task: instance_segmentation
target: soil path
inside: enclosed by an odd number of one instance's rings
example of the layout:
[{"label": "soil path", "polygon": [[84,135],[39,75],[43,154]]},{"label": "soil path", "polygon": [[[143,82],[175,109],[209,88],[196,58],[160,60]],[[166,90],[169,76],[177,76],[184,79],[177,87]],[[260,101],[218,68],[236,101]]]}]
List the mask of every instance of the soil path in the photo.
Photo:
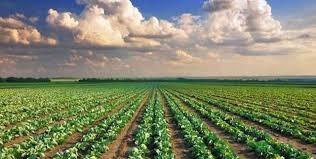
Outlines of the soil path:
[{"label": "soil path", "polygon": [[[309,153],[316,155],[316,144],[307,144],[298,139],[288,136],[281,134],[278,132],[274,131],[267,127],[259,124],[255,122],[249,120],[235,114],[231,112],[226,111],[222,109],[220,109],[214,106],[207,103],[204,103],[211,107],[222,111],[228,114],[238,118],[242,121],[248,125],[254,126],[255,127],[260,130],[264,131],[270,134],[274,139],[279,141],[282,143],[289,144],[296,148]],[[198,99],[194,98],[197,100],[200,100]],[[204,102],[203,100],[202,102]]]},{"label": "soil path", "polygon": [[25,140],[31,137],[32,135],[33,137],[39,135],[43,133],[47,130],[47,127],[52,125],[63,124],[69,120],[73,119],[75,117],[73,116],[70,117],[68,117],[68,118],[53,122],[54,123],[51,123],[47,126],[39,129],[32,133],[30,133],[26,135],[16,137],[9,141],[4,144],[4,147],[12,147],[14,145],[24,141]]},{"label": "soil path", "polygon": [[263,126],[259,125],[256,123],[249,120],[245,119],[241,117],[238,118],[241,120],[248,125],[249,125],[253,126],[260,130],[264,131],[268,133],[276,140],[282,143],[288,144],[293,146],[294,148],[313,154],[315,158],[316,156],[316,144],[308,144],[304,143],[300,140],[295,138],[284,135],[277,132],[275,132],[270,129]]},{"label": "soil path", "polygon": [[[75,143],[76,144],[89,130],[90,129],[94,127],[100,123],[105,119],[113,114],[117,112],[123,107],[125,106],[125,104],[129,101],[125,101],[125,102],[116,107],[109,112],[108,112],[103,116],[102,116],[95,121],[90,125],[84,128],[82,132],[76,132],[72,134],[66,139],[65,143],[56,146],[49,150],[45,152],[45,159],[51,158],[57,153],[65,150],[72,147]],[[133,98],[136,96],[132,97]]]},{"label": "soil path", "polygon": [[[10,124],[6,125],[5,126],[4,130],[7,130],[12,128],[21,124],[25,121],[30,120],[34,121],[37,120],[44,118],[46,118],[50,115],[52,114],[56,114],[57,113],[42,112],[41,113],[35,116],[29,116],[25,117],[20,121],[14,122]],[[69,109],[68,107],[64,107],[58,110],[54,110],[55,112],[58,111],[58,113],[62,113],[70,110]],[[114,97],[115,98],[110,101],[110,102],[117,99],[121,97],[120,95],[114,94],[107,97],[108,98]]]},{"label": "soil path", "polygon": [[133,116],[129,123],[122,129],[120,133],[117,137],[108,147],[109,148],[108,151],[101,156],[102,159],[121,159],[126,158],[128,157],[128,153],[133,146],[134,148],[133,136],[136,130],[138,125],[141,121],[141,116],[142,116],[145,109],[148,98],[148,96],[147,94],[144,100],[143,100],[141,104],[136,111]]},{"label": "soil path", "polygon": [[164,98],[163,99],[163,96],[161,100],[164,108],[164,112],[165,118],[168,124],[168,129],[170,134],[171,140],[172,150],[175,156],[175,159],[190,159],[190,151],[189,153],[190,148],[186,143],[180,129],[176,123],[175,120],[171,114],[170,109],[170,107],[168,107]]},{"label": "soil path", "polygon": [[[39,135],[43,133],[48,129],[46,128],[53,125],[62,124],[63,124],[70,120],[74,119],[75,117],[75,115],[70,115],[72,116],[69,116],[64,119],[58,120],[60,121],[55,121],[51,123],[50,123],[45,127],[40,128],[34,132],[30,133],[26,135],[20,136],[18,136],[12,139],[4,144],[4,147],[12,147],[14,145],[24,141],[25,140],[31,137],[32,135],[33,137]],[[83,111],[85,112],[81,112],[76,115],[87,113],[89,111]],[[95,107],[100,107],[105,104],[107,103],[102,104]],[[111,100],[110,103],[114,101],[112,100]],[[115,99],[117,99],[116,97]]]},{"label": "soil path", "polygon": [[267,127],[262,125],[260,125],[257,123],[244,118],[233,113],[219,108],[204,101],[193,97],[196,100],[202,102],[206,105],[207,105],[213,109],[220,110],[243,121],[246,125],[249,125],[255,127],[260,130],[264,131],[268,133],[276,140],[282,143],[291,145],[295,148],[312,154],[316,157],[316,144],[308,144],[304,143],[300,140],[295,138],[284,135],[274,131]]},{"label": "soil path", "polygon": [[251,159],[258,158],[256,154],[248,148],[248,146],[244,144],[234,141],[232,136],[227,133],[219,127],[214,124],[206,118],[205,118],[198,112],[194,109],[185,103],[184,102],[183,100],[178,98],[181,102],[180,104],[182,105],[184,109],[200,117],[208,127],[208,129],[214,133],[220,138],[226,140],[229,146],[231,146],[235,153],[242,159]]}]

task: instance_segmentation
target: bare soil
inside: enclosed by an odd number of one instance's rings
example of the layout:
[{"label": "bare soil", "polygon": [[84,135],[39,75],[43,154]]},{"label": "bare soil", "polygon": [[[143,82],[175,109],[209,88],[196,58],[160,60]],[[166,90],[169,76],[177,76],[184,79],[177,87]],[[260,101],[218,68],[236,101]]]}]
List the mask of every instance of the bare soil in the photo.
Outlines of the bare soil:
[{"label": "bare soil", "polygon": [[276,140],[282,143],[291,145],[296,148],[301,150],[312,154],[316,157],[316,144],[309,144],[305,143],[298,139],[281,134],[270,129],[266,127],[259,125],[256,123],[252,121],[244,119],[245,118],[239,118],[248,125],[250,125],[257,128],[258,129],[264,131],[268,133]]},{"label": "bare soil", "polygon": [[[46,131],[48,126],[56,125],[59,124],[63,124],[70,120],[74,119],[76,117],[74,116],[70,116],[64,119],[58,120],[60,121],[55,121],[49,124],[45,127],[43,127],[37,130],[35,130],[35,132],[27,134],[27,135],[22,136],[18,136],[16,137],[4,144],[4,147],[12,147],[14,145],[24,141],[25,140],[31,137],[32,135],[33,137],[41,134],[45,132]],[[80,112],[80,114],[83,114],[87,112],[87,111],[83,112]],[[102,105],[102,104],[98,106],[96,107],[101,107]],[[115,99],[117,99],[116,97]]]},{"label": "bare soil", "polygon": [[107,115],[102,116],[95,121],[90,125],[84,128],[82,132],[76,132],[70,135],[63,144],[55,146],[54,148],[50,149],[49,150],[45,152],[45,159],[52,158],[56,153],[61,152],[69,148],[70,148],[78,142],[79,142],[82,137],[88,132],[88,130],[94,127],[100,123],[109,116],[110,116],[118,111],[124,106],[126,102],[124,102],[124,103],[113,109],[109,112],[105,114]]},{"label": "bare soil", "polygon": [[181,104],[184,106],[183,108],[192,113],[197,115],[201,117],[201,118],[208,127],[208,129],[214,133],[220,138],[227,141],[228,144],[241,159],[251,159],[258,158],[258,157],[254,152],[249,149],[247,145],[240,143],[237,142],[233,140],[232,136],[227,133],[219,127],[217,126],[206,118],[205,118],[201,115],[196,110],[189,106],[180,99],[181,100]]},{"label": "bare soil", "polygon": [[[22,123],[27,120],[35,120],[43,118],[45,118],[51,113],[43,112],[35,116],[29,116],[24,118],[20,121],[19,121],[6,125],[5,126],[4,130],[7,130],[12,128]],[[56,110],[60,113],[68,111],[68,108],[67,107],[63,107],[65,108],[61,108],[60,110]],[[112,100],[112,101],[121,97],[122,96],[118,96],[113,99]],[[114,96],[116,95],[111,95]],[[54,114],[53,112],[52,114]],[[53,122],[52,124],[54,124]]]},{"label": "bare soil", "polygon": [[147,99],[148,101],[148,96],[146,96],[146,97],[136,111],[133,116],[129,123],[122,129],[120,133],[117,137],[108,147],[109,148],[107,152],[103,154],[101,158],[104,159],[118,159],[127,158],[128,156],[129,151],[135,146],[133,140],[133,136],[137,128],[137,127],[141,120],[141,117],[144,111],[146,104]]},{"label": "bare soil", "polygon": [[[14,145],[24,141],[25,140],[31,137],[32,135],[33,137],[39,135],[43,133],[47,130],[47,127],[42,127],[44,128],[41,128],[32,133],[26,134],[28,135],[20,136],[16,137],[9,141],[4,144],[4,147],[10,147],[14,146]],[[74,117],[68,117],[70,118],[60,120],[52,123],[50,124],[49,125],[49,126],[52,125],[62,124],[66,122],[68,120],[70,120]]]},{"label": "bare soil", "polygon": [[164,107],[164,114],[168,124],[168,128],[170,135],[171,139],[172,151],[174,153],[175,157],[175,159],[190,159],[190,147],[186,143],[180,129],[176,123],[175,120],[171,114],[170,109],[171,108],[167,106],[165,99],[162,99],[162,103]]},{"label": "bare soil", "polygon": [[276,140],[282,143],[291,145],[295,148],[309,153],[314,155],[316,158],[316,144],[309,144],[305,143],[298,139],[288,136],[282,134],[278,132],[276,132],[265,126],[261,125],[257,123],[244,118],[235,114],[231,112],[226,111],[219,108],[196,98],[195,99],[199,101],[200,101],[213,108],[214,109],[220,110],[230,115],[238,118],[244,122],[245,124],[253,126],[260,130],[264,131],[268,133]]}]

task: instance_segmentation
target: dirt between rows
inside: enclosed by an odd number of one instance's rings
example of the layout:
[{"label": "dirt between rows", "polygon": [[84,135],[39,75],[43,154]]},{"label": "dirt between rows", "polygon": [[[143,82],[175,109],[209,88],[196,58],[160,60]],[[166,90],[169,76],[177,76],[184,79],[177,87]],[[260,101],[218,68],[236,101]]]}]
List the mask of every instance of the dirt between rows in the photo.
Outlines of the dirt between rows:
[{"label": "dirt between rows", "polygon": [[[69,148],[70,148],[78,142],[88,131],[90,129],[96,126],[109,116],[110,116],[122,109],[128,101],[125,101],[124,103],[116,107],[109,112],[108,112],[103,116],[102,116],[95,121],[90,125],[86,127],[81,131],[83,132],[76,132],[70,135],[63,144],[55,146],[55,147],[45,152],[45,159],[52,158],[56,153],[64,151]],[[131,97],[134,98],[135,96]]]},{"label": "dirt between rows", "polygon": [[[264,131],[268,133],[276,140],[282,143],[288,144],[291,145],[296,148],[301,150],[312,154],[316,154],[316,144],[309,144],[305,143],[298,139],[288,136],[282,134],[274,131],[267,127],[259,124],[237,115],[231,112],[226,111],[218,108],[214,106],[207,103],[204,103],[214,108],[222,111],[226,113],[239,119],[248,125],[252,126],[260,130]],[[197,100],[199,100],[198,98]],[[202,102],[204,102],[203,100]]]},{"label": "dirt between rows", "polygon": [[309,153],[314,155],[315,158],[316,156],[316,144],[307,144],[298,139],[284,135],[281,134],[273,131],[270,129],[263,126],[259,125],[258,124],[254,122],[240,117],[239,119],[241,120],[248,125],[255,127],[260,130],[264,131],[268,133],[276,140],[282,143],[291,145],[295,148]]},{"label": "dirt between rows", "polygon": [[[38,119],[49,117],[47,116],[50,115],[45,112],[41,112],[43,113],[38,114],[40,115],[27,117],[24,118],[20,121],[16,122],[6,125],[5,126],[4,130],[7,130],[19,125],[20,124],[27,120]],[[59,109],[61,110],[57,110],[59,114],[60,113],[68,111],[68,108],[64,107],[64,108]],[[112,101],[121,97],[122,96],[118,95],[113,99],[112,100]],[[57,111],[55,110],[54,110],[55,112]],[[114,96],[116,95],[111,95]],[[57,113],[52,113],[55,114]],[[110,95],[109,97],[111,97]]]},{"label": "dirt between rows", "polygon": [[[4,144],[4,147],[12,147],[14,145],[24,141],[25,140],[31,137],[32,136],[34,137],[41,134],[45,132],[49,126],[55,125],[59,125],[67,123],[66,122],[75,118],[74,114],[73,116],[70,116],[64,119],[58,120],[60,121],[55,121],[49,124],[45,127],[43,127],[37,130],[35,130],[35,132],[30,133],[26,135],[16,137]],[[78,113],[81,114],[86,113],[86,111],[84,112]],[[102,106],[100,105],[98,106],[96,107],[98,107]]]},{"label": "dirt between rows", "polygon": [[54,122],[45,127],[39,129],[32,133],[30,133],[26,135],[16,137],[9,141],[4,144],[4,147],[10,147],[14,146],[14,145],[24,141],[25,140],[31,137],[32,135],[33,137],[41,134],[45,132],[46,131],[48,126],[60,124],[64,124],[65,122],[74,118],[74,116],[72,116],[65,119],[64,119],[57,121]]},{"label": "dirt between rows", "polygon": [[254,153],[254,152],[249,149],[247,145],[234,141],[231,135],[227,133],[219,127],[217,126],[206,118],[205,118],[198,112],[194,109],[183,102],[183,100],[178,98],[181,102],[181,104],[185,110],[186,110],[192,113],[201,117],[201,118],[208,127],[209,130],[214,133],[220,138],[226,141],[227,141],[228,144],[241,159],[254,159],[259,157]]},{"label": "dirt between rows", "polygon": [[[231,104],[235,106],[237,104],[231,101],[234,100],[227,97],[223,97],[214,95],[210,95],[218,98],[227,99],[230,101],[224,101],[227,103]],[[309,121],[309,119],[315,119],[314,116],[310,116],[308,117],[303,117],[305,121],[309,123],[310,124],[314,124],[314,122],[313,121]],[[313,130],[313,128],[311,127],[308,126],[310,125],[298,125],[302,128],[306,130]],[[239,102],[248,104],[252,105],[256,105],[262,107],[263,107],[262,105],[258,104],[252,104],[248,102],[240,101],[242,100],[236,100]],[[285,111],[274,109],[275,108],[271,108],[273,111],[277,113],[278,112],[283,112]],[[286,110],[286,113],[292,114],[294,110],[289,110],[291,111]],[[295,116],[299,116],[299,114],[294,114]],[[246,110],[247,108],[247,110],[250,108],[245,107]],[[273,117],[276,118],[278,117]],[[316,117],[316,114],[315,116]]]},{"label": "dirt between rows", "polygon": [[120,133],[117,137],[108,147],[108,151],[103,154],[101,158],[104,159],[118,159],[127,158],[130,151],[133,147],[135,147],[133,140],[133,135],[135,134],[137,127],[141,121],[142,117],[144,111],[146,106],[146,102],[148,101],[148,96],[145,97],[145,98],[134,114],[131,120],[125,126],[120,132]]},{"label": "dirt between rows", "polygon": [[215,106],[205,102],[205,101],[192,97],[193,98],[213,108],[224,112],[239,119],[245,123],[247,125],[253,126],[254,127],[258,129],[266,132],[272,136],[272,138],[282,143],[291,145],[295,148],[309,153],[316,157],[316,144],[309,144],[305,143],[298,139],[284,135],[274,131],[267,127],[262,125],[260,125],[257,123],[244,118],[233,113],[219,108]]},{"label": "dirt between rows", "polygon": [[[233,100],[234,102],[234,100],[239,101],[239,102],[248,104],[252,105],[256,105],[262,107],[263,105],[256,103],[251,102],[253,101],[246,101],[241,99],[237,99],[227,96],[223,96],[212,94],[208,94],[210,95],[206,95],[210,98],[212,97],[219,98],[231,101]],[[292,110],[283,110],[286,111],[288,113],[294,113],[295,115],[299,116],[299,113],[291,111]],[[314,115],[309,115],[309,117],[303,117],[306,118],[315,119],[316,121],[316,117],[315,115],[313,116]],[[182,94],[189,95],[185,93],[180,92],[182,91],[174,90],[175,89],[171,90]],[[281,112],[283,111],[279,110],[274,109],[277,112]],[[303,128],[311,129],[312,128],[307,128],[305,125]],[[294,107],[290,107],[290,108],[295,110],[295,108]],[[235,103],[227,102],[233,104]],[[193,96],[188,95],[191,97]],[[312,112],[311,112],[309,113],[314,113]],[[272,109],[274,108],[270,108]]]},{"label": "dirt between rows", "polygon": [[171,114],[169,105],[168,107],[167,104],[164,98],[162,96],[161,102],[162,100],[162,106],[163,104],[165,118],[168,124],[168,128],[171,139],[172,150],[175,156],[175,159],[190,159],[190,149],[189,145],[185,142],[184,137],[181,133],[181,131],[177,124],[176,124],[175,120]]},{"label": "dirt between rows", "polygon": [[[24,141],[25,140],[31,137],[32,136],[34,137],[43,133],[47,130],[47,127],[54,125],[63,124],[70,120],[74,119],[75,117],[75,115],[71,115],[73,116],[69,116],[64,119],[58,120],[60,121],[55,121],[51,123],[50,123],[45,127],[43,127],[37,130],[35,130],[35,132],[30,133],[26,135],[20,136],[18,136],[12,139],[4,144],[4,147],[12,147],[14,145]],[[83,111],[85,112],[81,112],[78,114],[83,114],[87,112],[88,111]],[[101,107],[102,105],[103,104],[96,106],[97,107]],[[111,101],[109,102],[111,102],[116,99],[118,98],[116,98]]]},{"label": "dirt between rows", "polygon": [[[222,98],[230,100],[235,100],[239,101],[243,103],[246,103],[251,105],[255,105],[262,106],[262,104],[255,103],[251,101],[244,100],[238,99],[240,100],[233,98],[235,97],[231,98],[233,97],[223,96],[215,95],[211,94],[211,96]],[[291,107],[293,106],[289,105],[288,104],[289,108],[296,110],[294,109],[298,109],[302,111],[310,111],[303,108],[295,107]],[[285,110],[286,112],[291,113],[295,113],[297,112],[292,112],[288,110]],[[311,113],[315,114],[316,112],[316,111],[312,111]],[[281,106],[285,106],[284,104]],[[312,118],[315,116],[311,116]],[[278,111],[280,111],[279,109]],[[314,119],[316,119],[315,117]]]}]

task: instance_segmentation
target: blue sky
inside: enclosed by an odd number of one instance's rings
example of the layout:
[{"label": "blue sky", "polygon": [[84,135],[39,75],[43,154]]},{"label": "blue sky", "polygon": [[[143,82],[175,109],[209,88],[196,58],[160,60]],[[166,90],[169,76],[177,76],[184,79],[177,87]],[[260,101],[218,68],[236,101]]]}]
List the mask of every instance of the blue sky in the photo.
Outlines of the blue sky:
[{"label": "blue sky", "polygon": [[[47,9],[53,8],[59,11],[68,11],[78,13],[82,11],[83,7],[76,4],[75,0],[63,0],[59,2],[55,0],[0,0],[0,16],[6,16],[12,14],[18,13],[22,13],[28,16],[34,16],[47,17]],[[201,7],[204,0],[132,0],[133,4],[140,9],[145,17],[154,16],[159,17],[165,19],[169,19],[174,16],[179,15],[183,13],[190,13],[198,15],[202,13]],[[267,0],[273,9],[272,11],[275,17],[281,17],[296,16],[301,13],[316,11],[316,0]]]},{"label": "blue sky", "polygon": [[[0,0],[0,76],[68,76],[81,77],[130,76],[185,76],[276,75],[316,75],[316,58],[316,0],[174,0],[79,0],[83,3],[79,6],[76,0]],[[203,4],[207,9],[202,9]]]}]

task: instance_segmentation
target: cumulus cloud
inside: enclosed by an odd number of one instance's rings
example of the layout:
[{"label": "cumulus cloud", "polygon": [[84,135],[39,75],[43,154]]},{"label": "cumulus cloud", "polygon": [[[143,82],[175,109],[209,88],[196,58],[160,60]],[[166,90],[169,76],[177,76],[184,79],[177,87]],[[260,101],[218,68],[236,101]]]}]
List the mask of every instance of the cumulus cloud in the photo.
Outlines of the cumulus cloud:
[{"label": "cumulus cloud", "polygon": [[[299,30],[297,25],[289,28],[282,27],[279,21],[273,17],[270,5],[264,0],[205,0],[202,7],[206,14],[196,15],[185,13],[169,20],[165,20],[154,17],[146,17],[133,5],[131,0],[77,0],[78,5],[82,5],[83,9],[79,14],[71,12],[49,9],[46,21],[49,27],[35,27],[41,25],[36,17],[27,17],[22,14],[17,14],[4,18],[0,17],[0,48],[7,51],[5,56],[0,51],[0,75],[19,71],[27,75],[31,73],[45,73],[49,72],[53,75],[63,76],[95,76],[99,77],[108,76],[137,76],[202,75],[221,75],[260,72],[257,68],[264,68],[261,73],[274,67],[280,67],[284,56],[295,66],[296,56],[316,57],[312,54],[316,48],[316,32],[315,25],[309,24],[309,29],[300,21],[294,23],[300,23]],[[56,45],[48,47],[29,47],[29,45],[44,45]],[[265,61],[275,64],[270,67],[264,65]],[[311,67],[315,65],[312,60],[308,60]],[[19,44],[27,47],[10,47]],[[39,71],[34,70],[34,66],[41,67]],[[296,67],[304,68],[302,63]],[[54,38],[47,37],[52,34]],[[314,23],[312,18],[309,23]]]},{"label": "cumulus cloud", "polygon": [[[55,39],[48,37],[42,36],[40,32],[34,27],[25,23],[21,20],[15,17],[10,17],[6,18],[0,17],[0,43],[5,44],[10,44],[8,45],[17,44],[27,45],[34,44],[41,44],[52,45],[56,45],[57,41]],[[23,18],[21,14],[16,17]]]},{"label": "cumulus cloud", "polygon": [[1,50],[0,55],[0,77],[5,76],[16,76],[17,73],[20,73],[26,71],[32,72],[31,71],[35,69],[30,69],[29,67],[21,66],[21,64],[27,63],[31,63],[37,60],[38,58],[37,56],[33,55],[12,55],[8,53],[6,53]]},{"label": "cumulus cloud", "polygon": [[173,59],[171,62],[172,64],[177,65],[189,64],[201,62],[201,59],[197,57],[192,56],[192,55],[187,52],[183,50],[176,50],[175,55],[174,61]]},{"label": "cumulus cloud", "polygon": [[174,19],[176,20],[179,27],[181,29],[184,31],[186,32],[184,33],[190,34],[194,32],[197,32],[200,28],[200,24],[199,26],[200,20],[200,16],[195,16],[189,13],[185,13],[180,16]]},{"label": "cumulus cloud", "polygon": [[78,26],[79,22],[76,19],[72,13],[68,12],[63,13],[59,13],[55,10],[53,9],[49,9],[47,18],[46,19],[47,22],[52,26],[57,27],[61,27],[67,29],[72,29]]},{"label": "cumulus cloud", "polygon": [[246,44],[253,42],[264,42],[275,41],[279,39],[282,33],[282,29],[281,25],[279,21],[273,18],[270,5],[268,4],[266,0],[208,0],[203,5],[204,9],[209,13],[206,30],[210,39],[216,43],[235,43],[242,42]]},{"label": "cumulus cloud", "polygon": [[80,46],[103,46],[127,48],[140,48],[146,51],[156,51],[152,49],[160,47],[164,50],[174,51],[180,48],[187,49],[191,49],[198,45],[208,48],[211,48],[219,44],[235,46],[251,45],[255,43],[259,43],[276,42],[284,39],[282,28],[280,22],[274,19],[269,4],[264,0],[206,0],[202,7],[207,13],[206,17],[197,16],[187,13],[181,15],[172,22],[152,17],[145,19],[138,9],[134,6],[130,0],[77,0],[77,3],[86,6],[80,15],[68,12],[59,12],[53,9],[49,10],[46,20],[51,27],[67,30],[68,34],[62,34],[61,36],[68,35],[74,44],[80,44]]},{"label": "cumulus cloud", "polygon": [[73,67],[84,66],[94,70],[94,69],[107,68],[114,64],[114,65],[121,64],[122,62],[122,60],[120,58],[116,57],[108,57],[104,54],[98,53],[94,51],[90,50],[71,50],[69,55],[67,59],[64,63],[59,64],[60,66]]},{"label": "cumulus cloud", "polygon": [[202,7],[205,11],[210,12],[216,12],[232,8],[233,6],[234,8],[234,4],[232,4],[236,1],[228,0],[207,0],[206,2],[205,0]]},{"label": "cumulus cloud", "polygon": [[159,20],[155,17],[151,17],[146,21],[137,8],[133,6],[130,0],[77,0],[79,4],[85,5],[85,8],[79,16],[69,12],[64,12],[60,13],[53,9],[49,9],[46,20],[51,27],[67,29],[73,34],[73,39],[75,43],[86,44],[97,46],[116,46],[121,47],[138,46],[146,47],[146,45],[151,46],[160,44],[161,39],[169,38],[177,34],[184,34],[180,30],[174,27],[172,23],[163,20]]},{"label": "cumulus cloud", "polygon": [[16,61],[14,59],[7,57],[1,57],[0,60],[0,64],[1,66],[4,65],[2,66],[9,65],[16,64]]}]

